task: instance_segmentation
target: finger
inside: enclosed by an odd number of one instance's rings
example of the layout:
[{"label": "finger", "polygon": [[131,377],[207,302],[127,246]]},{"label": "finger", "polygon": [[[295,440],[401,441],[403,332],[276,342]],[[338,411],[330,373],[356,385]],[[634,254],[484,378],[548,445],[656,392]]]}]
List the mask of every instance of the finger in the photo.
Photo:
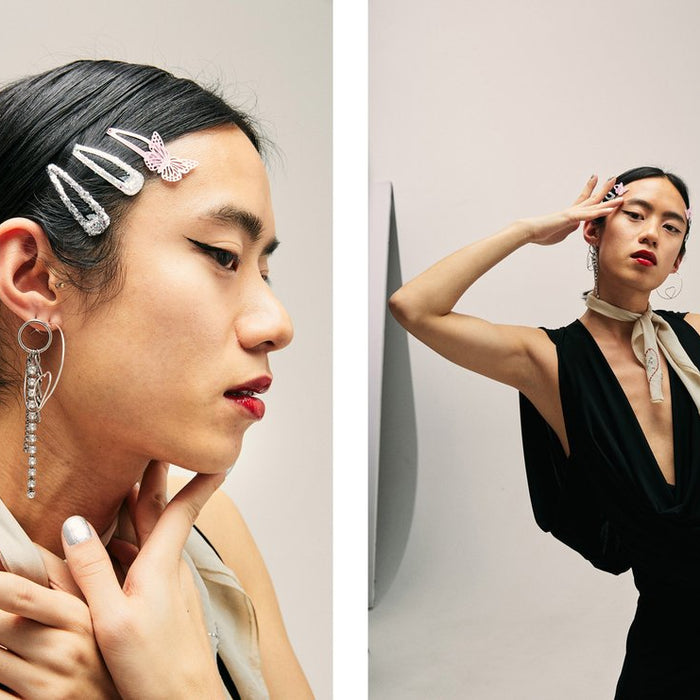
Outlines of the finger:
[{"label": "finger", "polygon": [[601,187],[597,193],[591,197],[592,203],[600,203],[604,198],[611,190],[614,186],[617,178],[613,176],[607,179],[601,186]]},{"label": "finger", "polygon": [[51,589],[63,591],[83,600],[82,592],[75,582],[65,561],[40,545],[35,545],[39,551],[43,560]]},{"label": "finger", "polygon": [[159,461],[151,461],[145,471],[139,489],[138,498],[133,512],[134,522],[139,544],[142,547],[150,535],[166,507],[167,503],[167,476],[169,467],[167,463]]},{"label": "finger", "polygon": [[117,562],[125,576],[128,570],[139,553],[139,549],[133,543],[117,538],[113,538],[107,546],[107,551]]},{"label": "finger", "polygon": [[574,206],[584,201],[590,197],[598,181],[598,177],[594,173],[589,179],[578,197],[574,202]]},{"label": "finger", "polygon": [[9,650],[3,649],[0,652],[0,698],[31,697],[32,687],[31,679],[36,677],[36,670],[32,664],[16,655]]},{"label": "finger", "polygon": [[198,474],[179,491],[168,504],[143,548],[141,553],[148,552],[148,557],[164,565],[178,566],[183,548],[195,521],[201,509],[225,479],[225,473],[217,474]]},{"label": "finger", "polygon": [[27,618],[0,610],[0,647],[6,649],[15,655],[29,662],[35,663],[41,661],[43,656],[42,652],[46,645],[45,637],[47,630],[53,630],[53,628],[36,622]]},{"label": "finger", "polygon": [[622,200],[610,200],[610,201],[589,207],[582,208],[577,211],[577,218],[581,221],[587,221],[599,218],[603,218],[608,216],[617,210],[622,203]]},{"label": "finger", "polygon": [[140,484],[136,483],[132,488],[125,500],[125,507],[120,508],[117,531],[119,534],[119,539],[126,541],[138,546],[138,536],[135,529],[134,521],[137,501],[139,493]]},{"label": "finger", "polygon": [[83,629],[85,624],[89,624],[89,615],[85,604],[74,596],[62,591],[52,590],[20,576],[2,571],[0,575],[0,609],[5,611],[51,627],[64,628],[71,628],[77,626]]},{"label": "finger", "polygon": [[123,594],[115,574],[108,554],[91,525],[82,516],[72,516],[64,522],[62,530],[63,547],[67,562],[74,580],[81,590],[91,611],[99,615],[116,608],[123,599]]}]

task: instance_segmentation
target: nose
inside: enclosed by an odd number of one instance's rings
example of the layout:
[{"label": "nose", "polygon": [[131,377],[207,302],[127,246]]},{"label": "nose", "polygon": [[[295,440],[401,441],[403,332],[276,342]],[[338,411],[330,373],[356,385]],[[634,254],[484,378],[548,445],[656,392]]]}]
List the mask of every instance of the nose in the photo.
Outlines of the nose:
[{"label": "nose", "polygon": [[658,229],[659,223],[655,221],[650,217],[647,221],[645,226],[640,235],[640,242],[655,248],[658,244]]},{"label": "nose", "polygon": [[266,283],[259,277],[255,292],[249,299],[244,309],[237,319],[236,328],[239,341],[243,347],[250,350],[259,349],[269,352],[282,349],[290,343],[293,337],[293,326],[290,318],[285,308]]}]

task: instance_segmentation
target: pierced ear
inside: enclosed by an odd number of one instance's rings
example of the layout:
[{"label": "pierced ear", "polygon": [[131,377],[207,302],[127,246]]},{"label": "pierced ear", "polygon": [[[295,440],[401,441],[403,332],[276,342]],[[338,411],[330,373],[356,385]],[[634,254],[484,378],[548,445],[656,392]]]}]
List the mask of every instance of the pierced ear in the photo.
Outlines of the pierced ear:
[{"label": "pierced ear", "polygon": [[600,237],[601,231],[600,226],[593,221],[585,221],[583,228],[583,235],[584,239],[588,244],[596,246],[600,245]]},{"label": "pierced ear", "polygon": [[37,318],[53,325],[61,325],[60,303],[55,293],[55,275],[47,263],[55,259],[47,238],[41,226],[35,222],[25,218],[13,218],[0,223],[0,301],[22,321]]}]

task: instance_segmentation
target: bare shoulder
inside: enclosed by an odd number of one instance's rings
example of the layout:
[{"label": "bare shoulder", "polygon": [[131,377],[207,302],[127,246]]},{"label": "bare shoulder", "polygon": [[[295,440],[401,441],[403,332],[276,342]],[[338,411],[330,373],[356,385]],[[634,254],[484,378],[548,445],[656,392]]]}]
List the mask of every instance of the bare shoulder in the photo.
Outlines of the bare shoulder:
[{"label": "bare shoulder", "polygon": [[[311,690],[295,655],[286,631],[272,581],[262,556],[244,519],[234,502],[223,491],[217,490],[201,511],[196,524],[217,551],[224,563],[233,571],[253,603],[258,624],[263,673],[272,698],[288,698],[292,700],[306,700],[313,697]],[[174,493],[186,483],[187,479],[179,477],[168,477],[169,493]]]},{"label": "bare shoulder", "polygon": [[700,314],[692,313],[687,313],[684,318],[686,322],[694,328],[696,332],[700,333]]}]

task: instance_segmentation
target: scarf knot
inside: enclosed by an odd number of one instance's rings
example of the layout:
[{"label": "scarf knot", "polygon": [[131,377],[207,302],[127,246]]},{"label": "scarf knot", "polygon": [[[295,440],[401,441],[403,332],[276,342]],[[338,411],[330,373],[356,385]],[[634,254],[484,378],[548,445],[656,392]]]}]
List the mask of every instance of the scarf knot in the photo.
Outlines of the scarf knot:
[{"label": "scarf knot", "polygon": [[651,402],[663,402],[663,393],[662,384],[663,374],[659,354],[659,350],[663,353],[668,363],[672,367],[688,390],[700,413],[700,373],[682,346],[675,333],[666,320],[654,312],[649,305],[644,313],[637,313],[615,306],[595,297],[591,292],[586,299],[587,307],[604,316],[621,321],[633,322],[631,342],[634,355],[646,371],[649,386]]}]

